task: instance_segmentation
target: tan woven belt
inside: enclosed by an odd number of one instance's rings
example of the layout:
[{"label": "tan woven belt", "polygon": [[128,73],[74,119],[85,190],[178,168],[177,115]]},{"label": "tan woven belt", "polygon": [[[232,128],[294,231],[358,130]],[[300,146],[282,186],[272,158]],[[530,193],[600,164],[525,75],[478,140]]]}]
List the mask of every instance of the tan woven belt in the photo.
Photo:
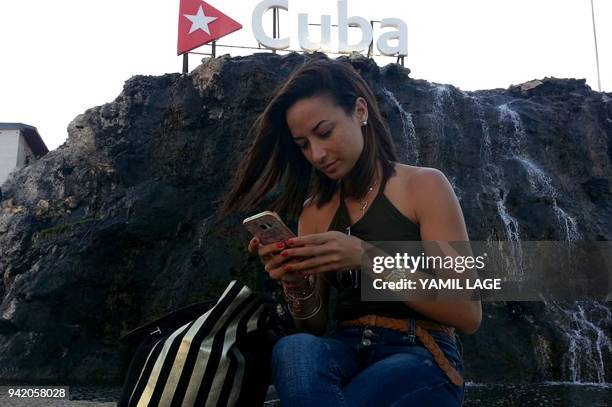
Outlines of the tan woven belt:
[{"label": "tan woven belt", "polygon": [[[434,339],[428,332],[428,330],[445,332],[454,342],[454,328],[444,325],[429,321],[419,320],[415,320],[415,334],[423,344],[432,354],[436,362],[441,369],[448,377],[452,383],[458,386],[463,386],[464,380],[462,376],[450,363]],[[374,326],[398,330],[407,333],[409,330],[409,320],[392,318],[369,314],[353,320],[341,321],[339,326]]]}]

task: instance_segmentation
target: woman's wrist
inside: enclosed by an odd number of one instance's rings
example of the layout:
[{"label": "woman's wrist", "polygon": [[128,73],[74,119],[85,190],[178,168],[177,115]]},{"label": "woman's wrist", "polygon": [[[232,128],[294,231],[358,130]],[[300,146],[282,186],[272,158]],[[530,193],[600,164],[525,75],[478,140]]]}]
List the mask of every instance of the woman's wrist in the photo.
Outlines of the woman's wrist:
[{"label": "woman's wrist", "polygon": [[295,319],[307,319],[317,314],[322,307],[322,301],[315,284],[314,276],[303,276],[295,272],[285,276],[281,281],[284,296],[288,306],[289,311]]},{"label": "woman's wrist", "polygon": [[348,236],[354,240],[357,247],[356,251],[358,251],[356,255],[352,257],[353,260],[351,265],[346,269],[353,270],[358,270],[362,268],[362,266],[367,259],[367,253],[365,245],[364,247],[365,242],[358,238],[354,236]]}]

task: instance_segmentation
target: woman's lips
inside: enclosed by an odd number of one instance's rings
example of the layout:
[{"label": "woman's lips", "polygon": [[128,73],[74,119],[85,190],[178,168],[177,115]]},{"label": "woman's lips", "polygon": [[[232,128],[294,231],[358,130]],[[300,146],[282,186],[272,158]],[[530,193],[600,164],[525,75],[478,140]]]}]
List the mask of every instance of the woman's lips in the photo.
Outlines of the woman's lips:
[{"label": "woman's lips", "polygon": [[324,167],[321,168],[322,171],[326,172],[330,172],[334,167],[337,162],[337,160],[329,164]]}]

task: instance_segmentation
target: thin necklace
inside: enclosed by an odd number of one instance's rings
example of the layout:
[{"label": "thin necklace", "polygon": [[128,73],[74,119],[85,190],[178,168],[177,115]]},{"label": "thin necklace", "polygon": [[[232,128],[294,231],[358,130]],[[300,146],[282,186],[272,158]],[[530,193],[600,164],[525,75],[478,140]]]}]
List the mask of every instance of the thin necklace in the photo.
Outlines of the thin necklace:
[{"label": "thin necklace", "polygon": [[371,192],[376,185],[377,181],[375,181],[368,190],[365,195],[363,201],[360,201],[360,208],[363,217],[363,215],[369,203],[367,198],[368,198],[369,193]]},{"label": "thin necklace", "polygon": [[[360,220],[364,215],[365,211],[368,205],[367,195],[368,197],[368,195],[373,189],[376,185],[377,181],[375,181],[370,187],[366,193],[364,197],[364,200],[360,201],[360,207],[361,213]],[[351,236],[351,226],[349,223],[349,225],[346,229],[346,233]]]}]

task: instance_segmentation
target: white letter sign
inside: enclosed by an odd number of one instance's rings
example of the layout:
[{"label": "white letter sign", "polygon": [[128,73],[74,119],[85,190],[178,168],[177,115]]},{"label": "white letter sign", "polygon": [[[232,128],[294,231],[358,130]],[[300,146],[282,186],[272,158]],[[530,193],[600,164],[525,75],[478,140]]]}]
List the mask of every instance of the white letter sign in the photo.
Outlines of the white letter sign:
[{"label": "white letter sign", "polygon": [[[339,44],[339,53],[361,52],[367,49],[372,41],[372,28],[369,22],[362,17],[354,16],[347,19],[347,5],[345,0],[338,0],[338,16]],[[357,44],[352,46],[348,45],[348,26],[356,26],[360,28],[362,33],[361,41]]]},{"label": "white letter sign", "polygon": [[[397,54],[405,56],[407,55],[407,28],[405,22],[399,19],[393,18],[386,18],[381,21],[381,28],[391,27],[396,29],[398,31],[392,31],[381,34],[377,41],[377,48],[383,55],[392,56]],[[398,47],[391,47],[388,42],[390,40],[398,40]]]},{"label": "white letter sign", "polygon": [[268,48],[275,49],[287,49],[290,45],[290,38],[288,37],[275,39],[267,36],[263,28],[263,17],[266,11],[272,8],[279,8],[288,11],[288,0],[264,0],[255,7],[252,17],[252,25],[255,38],[259,43]]},{"label": "white letter sign", "polygon": [[[338,53],[362,52],[368,49],[373,40],[373,31],[371,23],[365,18],[358,16],[348,17],[347,0],[338,0],[337,4],[338,16]],[[407,56],[407,27],[404,21],[397,18],[386,18],[381,20],[380,28],[394,28],[395,30],[382,33],[375,44],[381,55],[394,56]],[[263,28],[263,16],[270,9],[275,7],[289,12],[289,0],[263,0],[255,7],[252,17],[252,24],[254,36],[259,43],[267,48],[279,50],[290,48],[290,37],[278,38],[272,38],[266,34]],[[312,41],[310,35],[308,14],[298,13],[298,29],[299,45],[304,51],[311,52],[315,51],[330,52],[331,44],[331,15],[321,15],[321,34],[319,42]],[[361,32],[361,40],[355,44],[348,44],[348,27],[358,27]],[[397,41],[397,45],[391,45],[390,41]]]},{"label": "white letter sign", "polygon": [[309,36],[308,19],[308,15],[301,12],[298,16],[298,33],[300,48],[308,52],[318,51],[325,52],[330,52],[331,48],[331,16],[327,15],[321,15],[321,41],[317,43],[310,41]]}]

